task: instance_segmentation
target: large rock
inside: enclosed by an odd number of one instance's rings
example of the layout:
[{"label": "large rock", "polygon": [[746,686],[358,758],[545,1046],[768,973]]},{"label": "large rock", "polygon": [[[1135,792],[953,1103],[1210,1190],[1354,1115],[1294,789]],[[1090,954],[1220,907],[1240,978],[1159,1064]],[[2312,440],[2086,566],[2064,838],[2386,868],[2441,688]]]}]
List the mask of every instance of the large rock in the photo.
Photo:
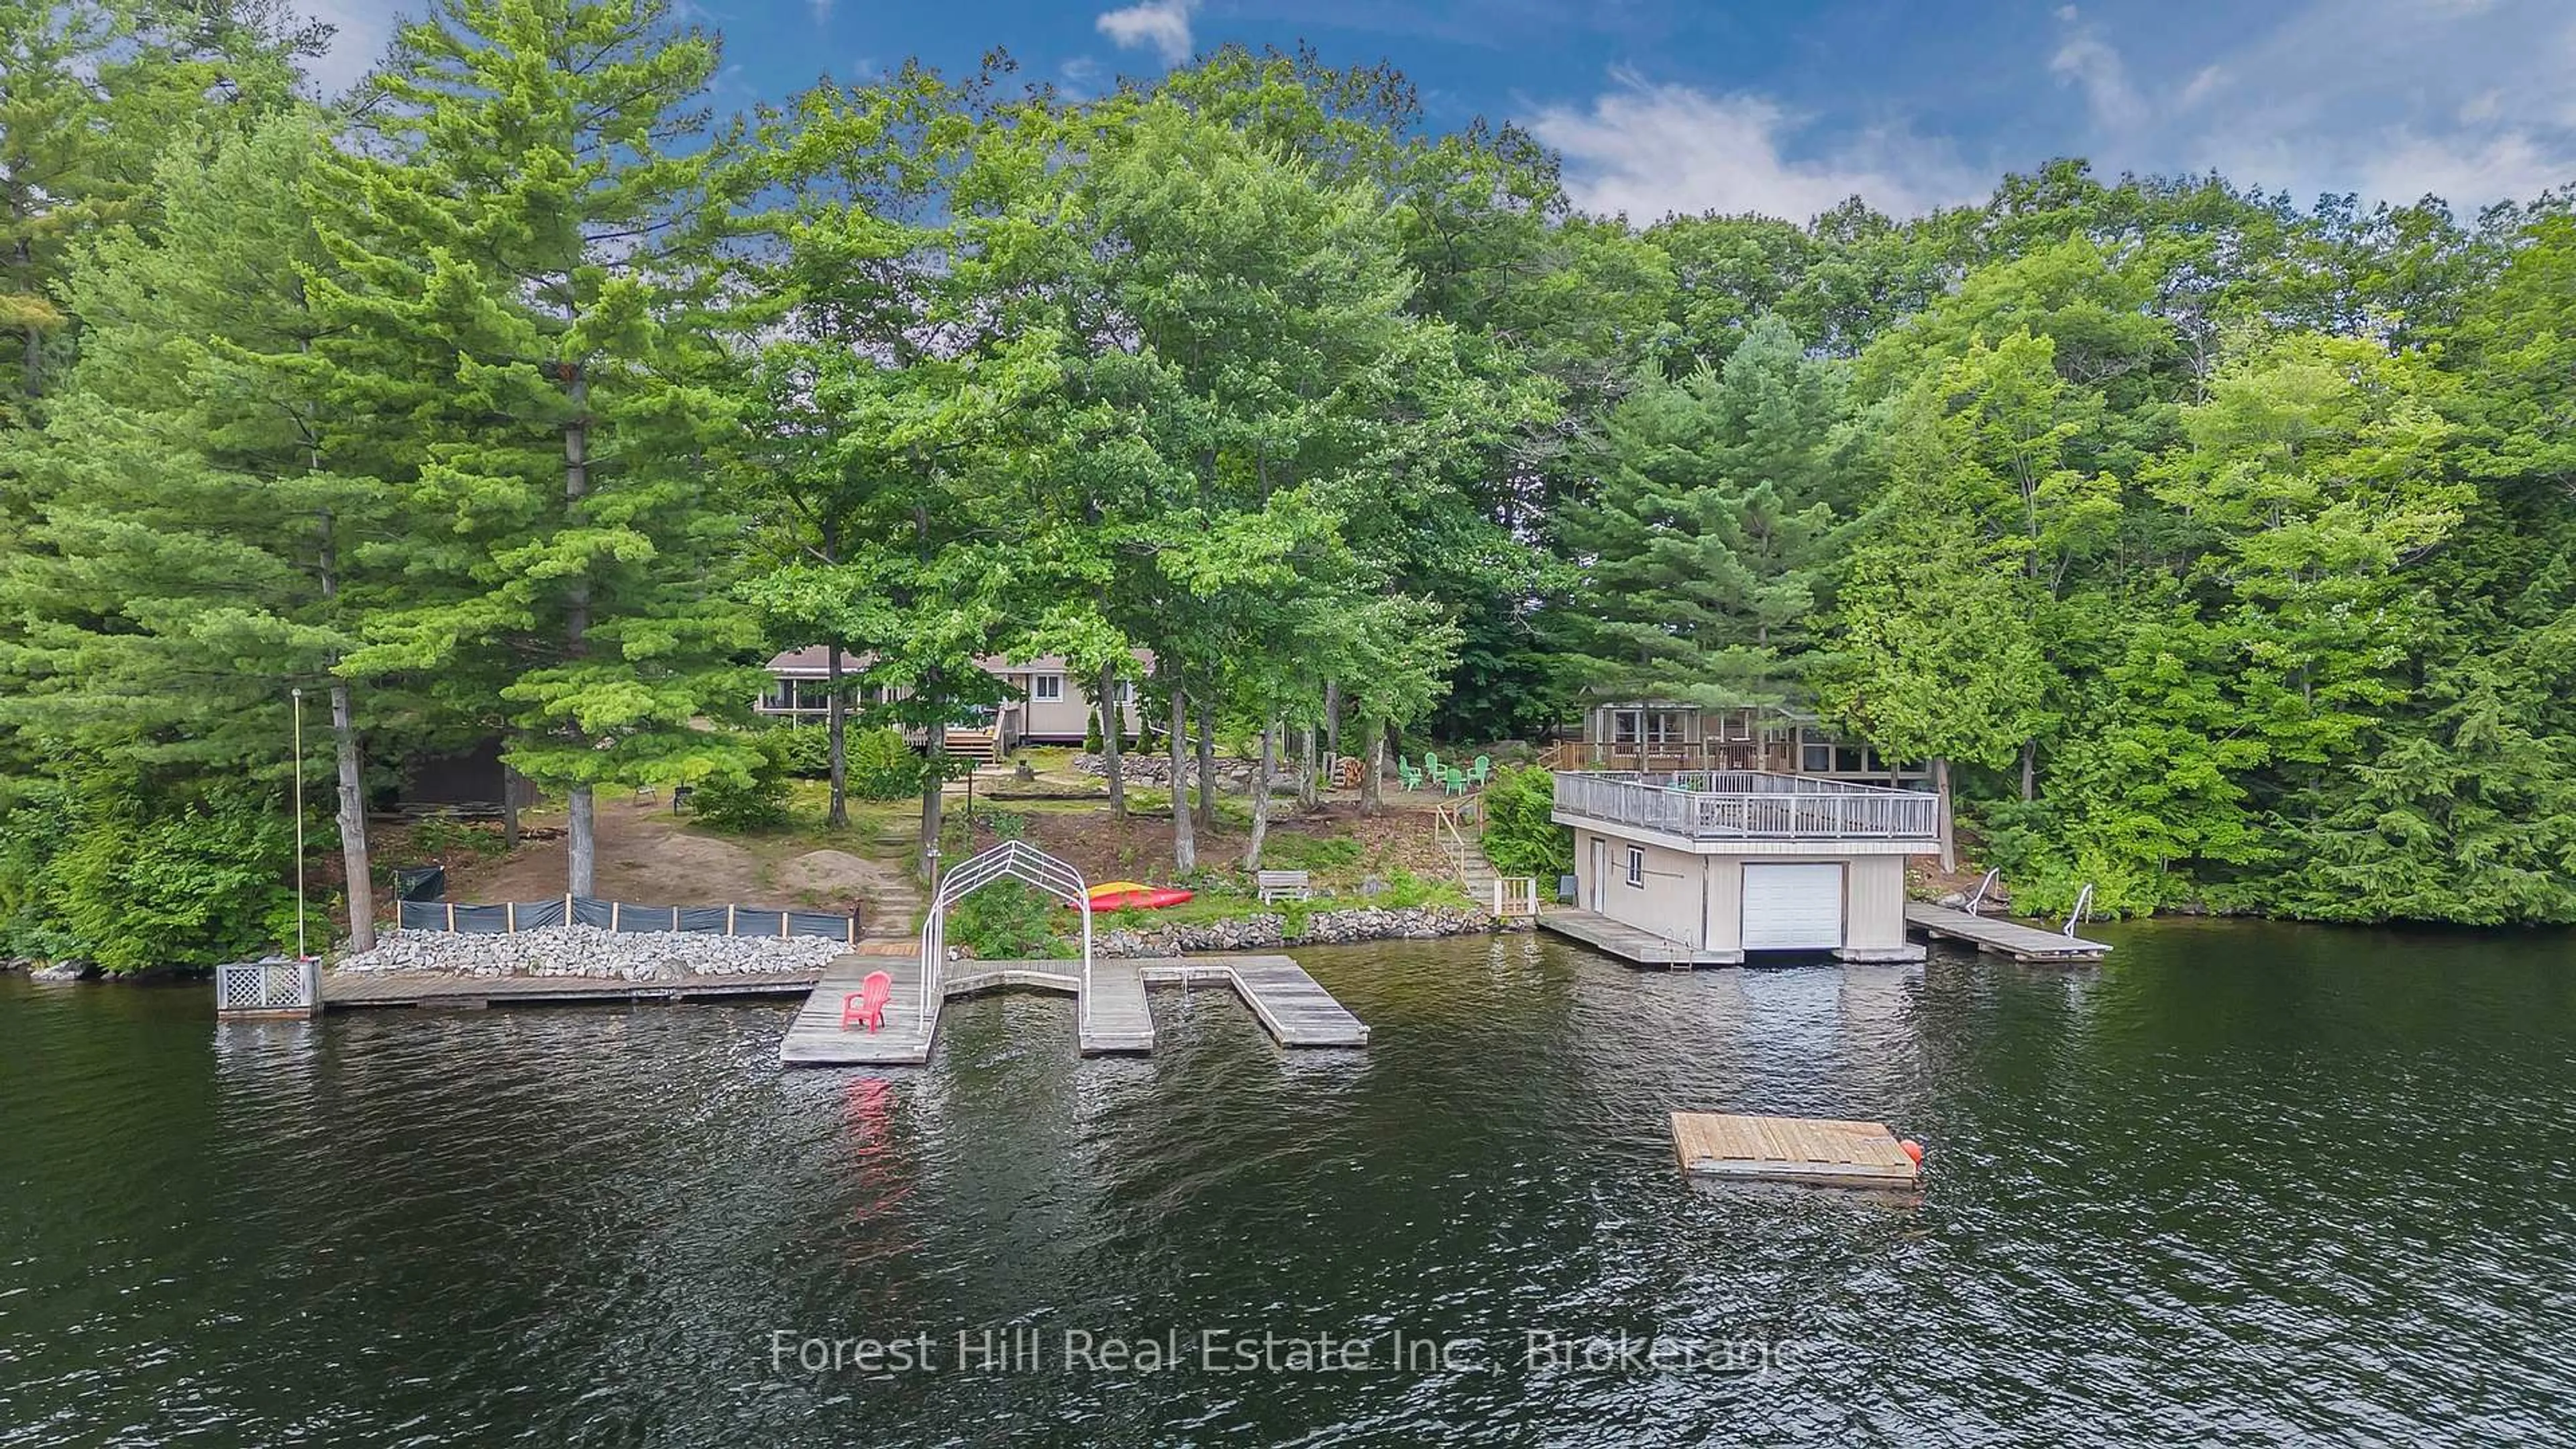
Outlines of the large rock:
[{"label": "large rock", "polygon": [[381,934],[376,950],[344,958],[332,969],[341,973],[423,972],[467,976],[583,976],[648,981],[670,980],[685,975],[741,975],[817,969],[849,950],[842,940],[818,937],[729,936],[695,932],[612,932],[601,928],[576,926],[482,935],[428,931],[395,931]]},{"label": "large rock", "polygon": [[36,967],[30,974],[31,980],[43,982],[73,982],[95,980],[102,974],[94,961],[83,958],[70,958]]}]

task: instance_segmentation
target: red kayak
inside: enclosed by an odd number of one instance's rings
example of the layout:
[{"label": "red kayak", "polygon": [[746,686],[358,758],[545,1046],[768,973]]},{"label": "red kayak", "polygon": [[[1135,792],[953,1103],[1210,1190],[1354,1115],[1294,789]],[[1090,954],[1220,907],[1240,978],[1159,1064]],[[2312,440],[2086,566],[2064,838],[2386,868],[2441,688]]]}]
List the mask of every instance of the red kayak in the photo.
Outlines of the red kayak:
[{"label": "red kayak", "polygon": [[1094,913],[1127,909],[1156,909],[1175,905],[1191,900],[1195,892],[1185,889],[1148,886],[1137,882],[1119,881],[1091,888],[1087,894],[1087,909]]}]

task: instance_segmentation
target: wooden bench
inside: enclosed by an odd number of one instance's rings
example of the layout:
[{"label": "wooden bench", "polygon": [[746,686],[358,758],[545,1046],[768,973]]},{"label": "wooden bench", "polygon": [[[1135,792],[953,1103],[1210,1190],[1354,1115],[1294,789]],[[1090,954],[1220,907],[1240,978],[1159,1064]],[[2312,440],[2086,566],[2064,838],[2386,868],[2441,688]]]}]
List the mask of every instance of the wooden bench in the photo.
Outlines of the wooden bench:
[{"label": "wooden bench", "polygon": [[1256,873],[1257,892],[1261,901],[1267,903],[1283,899],[1305,900],[1311,897],[1310,875],[1306,870],[1280,871],[1263,870]]}]

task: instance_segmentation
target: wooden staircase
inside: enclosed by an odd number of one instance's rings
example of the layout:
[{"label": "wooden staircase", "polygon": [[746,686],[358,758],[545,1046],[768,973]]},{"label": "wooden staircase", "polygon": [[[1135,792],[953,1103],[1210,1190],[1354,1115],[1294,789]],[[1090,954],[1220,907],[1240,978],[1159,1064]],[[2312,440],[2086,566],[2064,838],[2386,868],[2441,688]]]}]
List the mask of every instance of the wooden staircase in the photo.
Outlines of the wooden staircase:
[{"label": "wooden staircase", "polygon": [[951,728],[944,734],[944,747],[948,755],[972,760],[980,764],[998,763],[1001,756],[995,731],[989,729],[971,729]]}]

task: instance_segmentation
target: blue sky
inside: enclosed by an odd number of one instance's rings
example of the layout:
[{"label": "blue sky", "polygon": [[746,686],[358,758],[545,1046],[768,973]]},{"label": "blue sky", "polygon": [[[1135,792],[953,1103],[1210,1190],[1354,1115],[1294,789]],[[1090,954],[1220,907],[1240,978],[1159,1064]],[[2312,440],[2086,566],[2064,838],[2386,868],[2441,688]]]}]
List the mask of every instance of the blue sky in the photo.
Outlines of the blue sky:
[{"label": "blue sky", "polygon": [[[1007,47],[1028,74],[1076,92],[1106,90],[1118,75],[1151,75],[1221,42],[1315,45],[1330,64],[1391,60],[1416,82],[1435,128],[1483,115],[1529,126],[1566,156],[1570,189],[1583,204],[1644,219],[1673,210],[1757,211],[1803,219],[1855,191],[1898,214],[1984,195],[1998,174],[2067,153],[2088,156],[2102,172],[2217,170],[2308,201],[2327,190],[2402,201],[2439,193],[2462,212],[2576,178],[2576,6],[2561,0],[2081,0],[1838,0],[1706,3],[1667,0],[965,0],[936,4],[851,0],[685,0],[683,9],[727,39],[720,105],[783,97],[823,76],[862,77],[914,55],[946,70],[969,71],[988,48]],[[325,79],[354,76],[385,35],[387,8],[364,0],[306,0],[305,8],[344,26]]]}]

